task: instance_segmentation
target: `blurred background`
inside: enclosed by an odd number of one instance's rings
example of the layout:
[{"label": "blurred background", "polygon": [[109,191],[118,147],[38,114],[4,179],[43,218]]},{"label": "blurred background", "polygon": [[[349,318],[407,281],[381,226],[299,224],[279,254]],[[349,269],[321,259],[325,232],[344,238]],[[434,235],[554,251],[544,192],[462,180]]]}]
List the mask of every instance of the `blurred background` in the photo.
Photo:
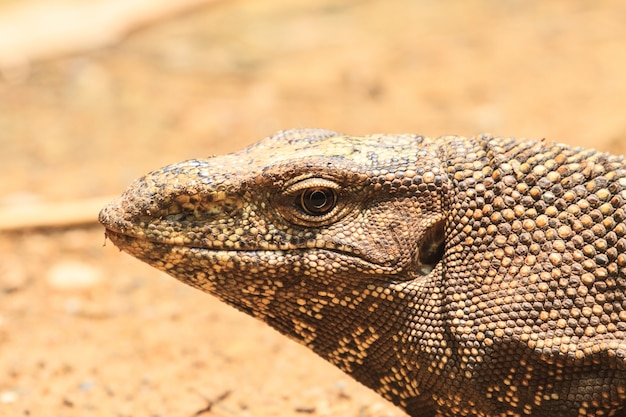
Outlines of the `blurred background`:
[{"label": "blurred background", "polygon": [[[385,133],[454,134],[470,136],[482,133],[543,139],[626,154],[626,3],[621,1],[523,0],[392,0],[294,1],[210,0],[0,0],[0,321],[0,416],[331,416],[404,416],[401,412],[310,353],[257,322],[117,251],[110,243],[104,247],[103,230],[95,223],[100,202],[119,194],[134,178],[168,163],[237,150],[283,128],[320,127],[351,134]],[[48,213],[69,213],[65,221],[48,221]],[[34,210],[28,223],[19,219]]]}]

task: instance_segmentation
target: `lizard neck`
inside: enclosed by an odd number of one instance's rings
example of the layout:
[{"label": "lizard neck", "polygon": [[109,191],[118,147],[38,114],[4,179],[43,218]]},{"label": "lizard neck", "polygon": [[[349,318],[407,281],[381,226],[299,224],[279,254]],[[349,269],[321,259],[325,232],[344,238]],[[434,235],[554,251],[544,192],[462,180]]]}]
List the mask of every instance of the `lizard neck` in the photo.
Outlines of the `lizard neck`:
[{"label": "lizard neck", "polygon": [[[294,279],[274,295],[282,308],[291,312],[287,315],[266,315],[259,318],[289,337],[306,346],[366,386],[373,389],[387,399],[406,409],[414,410],[425,416],[434,415],[434,403],[431,395],[440,376],[448,372],[449,340],[442,321],[441,307],[443,295],[440,282],[443,268],[439,264],[429,275],[410,280],[391,282],[363,277],[362,287],[366,289],[358,294],[353,293],[342,284],[345,280],[338,276],[331,282],[323,283],[321,291],[310,289],[307,278]],[[332,317],[333,326],[321,325],[327,317]]]}]

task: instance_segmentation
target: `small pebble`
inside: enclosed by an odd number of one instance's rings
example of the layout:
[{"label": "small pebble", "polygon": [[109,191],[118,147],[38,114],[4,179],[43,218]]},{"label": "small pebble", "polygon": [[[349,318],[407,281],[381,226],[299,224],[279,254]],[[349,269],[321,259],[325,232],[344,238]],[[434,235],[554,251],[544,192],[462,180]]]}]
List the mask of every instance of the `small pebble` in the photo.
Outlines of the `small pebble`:
[{"label": "small pebble", "polygon": [[7,404],[16,402],[18,399],[18,395],[16,391],[11,390],[7,391],[0,392],[0,403]]},{"label": "small pebble", "polygon": [[71,261],[61,261],[52,266],[46,276],[46,281],[54,288],[62,290],[85,289],[93,287],[102,281],[102,274],[100,270],[84,262]]},{"label": "small pebble", "polygon": [[91,380],[85,380],[79,384],[79,390],[82,392],[88,392],[92,390],[95,386],[95,382]]}]

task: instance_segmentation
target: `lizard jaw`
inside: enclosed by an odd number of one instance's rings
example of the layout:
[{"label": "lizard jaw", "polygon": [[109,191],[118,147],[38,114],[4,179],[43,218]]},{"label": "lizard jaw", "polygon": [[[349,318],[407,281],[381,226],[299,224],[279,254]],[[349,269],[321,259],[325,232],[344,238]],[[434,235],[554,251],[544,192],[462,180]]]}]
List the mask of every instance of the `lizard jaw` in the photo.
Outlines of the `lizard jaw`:
[{"label": "lizard jaw", "polygon": [[[406,280],[400,278],[403,271],[401,267],[393,266],[379,265],[352,254],[336,250],[319,248],[269,249],[256,248],[250,249],[229,249],[198,247],[152,240],[115,230],[107,227],[105,231],[105,237],[121,250],[167,273],[174,274],[171,269],[188,257],[192,257],[204,259],[206,263],[205,267],[220,272],[228,271],[236,273],[245,273],[247,269],[253,269],[256,273],[258,265],[271,264],[286,262],[295,266],[295,273],[311,268],[317,269],[317,273],[331,273],[352,272],[356,271],[365,276],[378,276],[382,277],[397,276],[399,281]],[[344,260],[347,255],[351,257],[351,266],[346,268]],[[327,266],[328,271],[322,271],[317,268],[318,264]],[[424,269],[423,275],[429,274],[431,270]],[[324,262],[319,261],[320,257],[324,258]]]}]

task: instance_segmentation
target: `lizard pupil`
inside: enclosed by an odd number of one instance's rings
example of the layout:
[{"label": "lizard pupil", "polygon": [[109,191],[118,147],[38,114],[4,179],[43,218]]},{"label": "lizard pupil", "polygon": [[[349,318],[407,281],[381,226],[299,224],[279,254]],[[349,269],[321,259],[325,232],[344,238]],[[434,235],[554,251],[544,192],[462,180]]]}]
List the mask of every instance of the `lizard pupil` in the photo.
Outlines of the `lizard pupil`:
[{"label": "lizard pupil", "polygon": [[316,216],[323,215],[327,213],[334,208],[336,200],[335,193],[331,188],[323,187],[308,188],[301,194],[300,201],[300,206],[307,214]]}]

